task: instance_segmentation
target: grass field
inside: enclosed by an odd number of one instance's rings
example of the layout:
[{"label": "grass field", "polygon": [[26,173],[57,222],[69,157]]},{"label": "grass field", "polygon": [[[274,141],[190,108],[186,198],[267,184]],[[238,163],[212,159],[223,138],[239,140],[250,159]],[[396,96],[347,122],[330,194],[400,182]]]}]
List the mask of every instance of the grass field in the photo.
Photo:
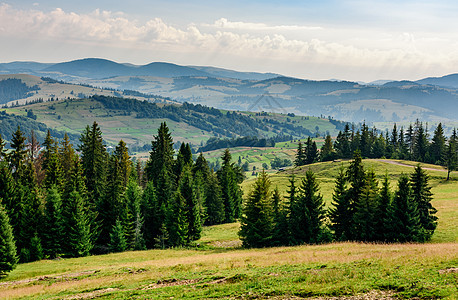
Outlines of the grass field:
[{"label": "grass field", "polygon": [[[322,245],[252,249],[241,249],[237,234],[239,223],[227,224],[204,228],[202,238],[192,247],[186,248],[129,252],[73,259],[46,260],[20,265],[6,278],[0,280],[0,298],[49,299],[232,299],[299,299],[312,297],[320,299],[390,299],[401,298],[434,299],[443,298],[456,299],[458,294],[458,226],[458,174],[453,174],[449,183],[444,180],[446,173],[436,166],[429,166],[438,170],[429,172],[435,198],[433,204],[438,210],[439,225],[431,243],[423,244],[387,244],[335,243]],[[271,176],[272,183],[284,191],[290,173],[302,178],[306,169],[311,168],[316,172],[325,201],[330,202],[335,174],[341,165],[347,166],[348,162],[336,163],[328,162],[284,171]],[[393,186],[401,173],[411,173],[412,167],[374,160],[364,160],[365,166],[374,169],[379,179],[386,171],[391,176]],[[242,185],[246,195],[253,180],[249,180]]]}]

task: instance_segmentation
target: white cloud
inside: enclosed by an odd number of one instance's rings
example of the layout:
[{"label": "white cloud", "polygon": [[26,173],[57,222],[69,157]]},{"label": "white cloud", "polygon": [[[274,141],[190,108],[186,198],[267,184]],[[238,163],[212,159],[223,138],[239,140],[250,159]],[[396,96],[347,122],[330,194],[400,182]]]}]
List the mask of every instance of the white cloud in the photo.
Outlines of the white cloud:
[{"label": "white cloud", "polygon": [[[428,70],[433,67],[454,65],[458,60],[457,48],[443,50],[431,47],[431,36],[421,36],[408,32],[388,34],[384,33],[378,34],[362,29],[331,29],[314,26],[268,25],[263,23],[233,22],[221,17],[212,24],[197,25],[193,23],[182,29],[169,24],[160,18],[155,18],[143,23],[132,19],[122,13],[96,10],[88,14],[71,13],[58,8],[48,12],[37,10],[18,10],[6,4],[0,4],[0,37],[4,40],[8,38],[20,38],[50,40],[65,43],[88,43],[121,48],[140,48],[155,51],[167,51],[171,53],[193,53],[194,57],[211,56],[229,60],[218,65],[227,65],[231,63],[241,65],[247,59],[261,63],[265,61],[277,61],[273,65],[280,66],[279,70],[264,70],[297,75],[304,69],[311,68],[321,75],[329,78],[351,74],[349,70],[386,69],[386,75],[394,74],[403,68],[410,71],[418,70]],[[292,71],[288,73],[281,69],[282,64],[284,69],[288,64]],[[441,45],[447,44],[451,37],[442,39]],[[434,48],[434,53],[422,49]],[[329,75],[323,75],[324,69]],[[291,37],[292,30],[296,34]]]}]

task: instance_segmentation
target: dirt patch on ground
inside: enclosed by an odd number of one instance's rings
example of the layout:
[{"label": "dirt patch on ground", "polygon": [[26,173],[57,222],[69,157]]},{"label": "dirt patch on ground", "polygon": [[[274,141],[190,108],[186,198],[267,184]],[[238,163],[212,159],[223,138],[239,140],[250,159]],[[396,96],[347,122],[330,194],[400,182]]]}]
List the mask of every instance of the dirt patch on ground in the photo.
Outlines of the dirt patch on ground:
[{"label": "dirt patch on ground", "polygon": [[173,286],[184,285],[188,285],[196,283],[200,281],[200,279],[176,280],[178,279],[168,279],[166,280],[160,280],[156,283],[148,285],[147,287],[143,288],[143,290],[148,290],[166,287]]},{"label": "dirt patch on ground", "polygon": [[34,278],[22,280],[12,281],[2,282],[0,283],[0,287],[7,287],[26,284],[42,281],[63,281],[76,280],[80,279],[77,277],[85,276],[89,276],[94,274],[100,272],[100,270],[93,270],[89,271],[85,271],[76,273],[65,274],[54,276],[42,276]]},{"label": "dirt patch on ground", "polygon": [[458,267],[452,267],[448,268],[439,270],[439,274],[457,273],[458,273]]},{"label": "dirt patch on ground", "polygon": [[108,293],[118,290],[115,288],[105,288],[107,289],[102,289],[94,291],[71,296],[63,299],[69,300],[82,299],[93,299],[105,294]]},{"label": "dirt patch on ground", "polygon": [[241,247],[242,243],[240,240],[231,240],[229,241],[218,241],[211,243],[211,246],[218,248],[236,248]]},{"label": "dirt patch on ground", "polygon": [[364,294],[355,295],[351,296],[345,296],[325,297],[327,296],[319,297],[303,297],[290,295],[272,296],[259,296],[254,294],[250,294],[233,298],[227,298],[230,299],[261,299],[284,300],[296,300],[300,299],[315,300],[396,300],[400,298],[395,297],[394,292],[388,291],[378,291],[374,290]]}]

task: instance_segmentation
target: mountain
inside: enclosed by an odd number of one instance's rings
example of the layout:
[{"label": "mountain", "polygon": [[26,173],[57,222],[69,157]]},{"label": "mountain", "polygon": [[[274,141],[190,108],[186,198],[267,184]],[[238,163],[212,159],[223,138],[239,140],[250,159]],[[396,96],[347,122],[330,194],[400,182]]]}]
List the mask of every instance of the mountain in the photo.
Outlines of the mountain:
[{"label": "mountain", "polygon": [[437,85],[435,86],[447,87],[451,88],[458,89],[458,74],[451,74],[446,76],[438,77],[430,77],[416,81],[417,83],[422,84]]},{"label": "mountain", "polygon": [[241,72],[220,68],[213,67],[193,66],[188,66],[190,67],[207,73],[214,77],[231,78],[239,79],[244,80],[264,80],[273,78],[282,76],[274,73],[268,73],[246,72]]}]

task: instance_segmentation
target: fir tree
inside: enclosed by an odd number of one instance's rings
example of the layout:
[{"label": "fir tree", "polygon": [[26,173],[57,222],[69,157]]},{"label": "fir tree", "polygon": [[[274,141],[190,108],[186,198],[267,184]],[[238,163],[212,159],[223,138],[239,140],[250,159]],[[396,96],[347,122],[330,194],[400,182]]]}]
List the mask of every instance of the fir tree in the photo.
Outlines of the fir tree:
[{"label": "fir tree", "polygon": [[350,207],[349,198],[347,194],[346,184],[347,182],[344,170],[342,166],[339,171],[338,177],[336,178],[334,192],[332,198],[332,206],[329,211],[329,216],[331,223],[331,228],[334,232],[335,239],[338,241],[342,241],[349,240],[351,235],[350,231],[352,222],[352,212]]},{"label": "fir tree", "polygon": [[336,139],[335,144],[335,148],[338,156],[344,158],[350,158],[351,156],[351,152],[350,137],[351,139],[350,127],[348,123],[345,126],[344,131],[339,133]]},{"label": "fir tree", "polygon": [[270,187],[270,181],[265,171],[262,171],[255,182],[252,190],[249,195],[241,217],[241,225],[239,233],[240,238],[244,247],[265,247],[271,244],[273,229],[273,217]]},{"label": "fir tree", "polygon": [[[361,195],[363,192],[364,187],[366,183],[366,174],[362,163],[362,159],[359,151],[355,151],[354,155],[353,160],[348,168],[346,173],[347,181],[349,182],[350,186],[347,192],[349,211],[352,217],[361,199]],[[352,220],[347,230],[346,235],[347,239],[353,240],[356,236],[356,230],[354,222]]]},{"label": "fir tree", "polygon": [[450,173],[458,168],[458,138],[457,133],[455,128],[450,138],[449,139],[445,153],[443,159],[444,164],[447,169],[447,182],[450,178]]},{"label": "fir tree", "polygon": [[111,252],[122,252],[126,250],[127,250],[127,243],[126,241],[122,223],[118,218],[112,228],[110,235],[110,240],[109,247]]},{"label": "fir tree", "polygon": [[180,147],[179,151],[177,155],[177,159],[174,166],[175,170],[175,174],[176,178],[179,178],[182,173],[184,168],[187,166],[192,166],[193,162],[191,149],[188,143],[182,143]]},{"label": "fir tree", "polygon": [[119,175],[121,179],[121,183],[124,188],[126,187],[129,181],[130,176],[132,169],[132,162],[128,153],[128,150],[124,141],[120,139],[120,141],[116,147],[114,153],[115,158],[116,156],[116,161],[119,167]]},{"label": "fir tree", "polygon": [[391,229],[388,233],[388,240],[396,242],[406,242],[417,241],[421,232],[420,221],[417,208],[412,196],[412,190],[410,186],[408,176],[403,174],[398,181],[398,187],[393,200],[390,225]]},{"label": "fir tree", "polygon": [[321,236],[321,232],[325,215],[324,212],[324,205],[322,197],[319,193],[319,187],[314,174],[312,171],[307,171],[306,176],[302,181],[296,201],[291,202],[290,210],[290,224],[292,239],[294,244],[313,243],[320,242],[319,237]]},{"label": "fir tree", "polygon": [[88,256],[93,248],[96,237],[97,230],[93,226],[90,218],[91,214],[85,200],[77,190],[74,190],[69,193],[67,201],[68,205],[64,211],[66,213],[64,225],[66,238],[65,249],[68,255],[72,257],[79,257]]},{"label": "fir tree", "polygon": [[379,195],[379,200],[377,214],[376,239],[380,241],[384,241],[388,238],[387,233],[390,227],[390,217],[392,201],[392,192],[391,194],[389,179],[388,174],[385,174],[382,182],[382,186]]},{"label": "fir tree", "polygon": [[187,231],[188,243],[195,240],[199,239],[201,235],[202,228],[201,217],[200,219],[201,214],[197,197],[195,189],[193,187],[193,180],[191,171],[191,167],[186,164],[180,177],[179,188],[181,194],[185,200],[186,205],[185,210],[186,218],[188,225]]},{"label": "fir tree", "polygon": [[6,159],[7,157],[5,146],[6,146],[6,142],[3,138],[2,140],[2,137],[0,133],[0,161],[2,161]]},{"label": "fir tree", "polygon": [[415,161],[424,162],[426,161],[426,156],[428,148],[428,142],[425,131],[423,127],[422,123],[418,122],[417,123],[415,134],[415,141],[413,145],[413,157]]},{"label": "fir tree", "polygon": [[26,159],[27,150],[25,148],[25,141],[26,139],[23,134],[19,126],[14,133],[11,140],[11,146],[12,150],[8,157],[9,162],[13,177],[15,180],[19,180],[22,175],[23,165]]},{"label": "fir tree", "polygon": [[225,208],[225,222],[229,223],[235,221],[239,217],[241,212],[242,196],[242,192],[240,188],[239,184],[243,180],[239,174],[240,170],[235,168],[237,167],[231,162],[231,154],[227,148],[221,157],[223,162],[222,167],[218,170],[217,175],[221,186],[222,196]]},{"label": "fir tree", "polygon": [[0,278],[6,276],[8,272],[12,271],[16,266],[18,260],[16,252],[16,247],[13,235],[13,231],[11,226],[9,220],[7,213],[2,204],[2,200],[0,197]]},{"label": "fir tree", "polygon": [[142,231],[144,219],[141,212],[141,201],[142,193],[141,189],[137,184],[135,180],[130,180],[127,186],[126,193],[126,199],[130,217],[128,221],[130,225],[129,226],[132,231],[130,234],[130,238],[128,241],[128,248],[134,250],[145,250],[145,242]]},{"label": "fir tree", "polygon": [[444,134],[443,128],[441,123],[439,123],[434,132],[434,135],[432,139],[432,142],[429,148],[429,153],[430,161],[431,163],[441,165],[443,160],[444,154],[446,151],[446,140]]},{"label": "fir tree", "polygon": [[305,164],[306,157],[306,153],[305,153],[301,142],[299,142],[298,145],[297,152],[294,164],[296,165],[294,166],[301,166]]},{"label": "fir tree", "polygon": [[288,205],[286,204],[282,205],[280,193],[277,186],[273,192],[272,196],[273,214],[273,221],[274,225],[272,237],[272,244],[277,246],[282,245],[287,245],[289,242],[289,235],[288,212]]},{"label": "fir tree", "polygon": [[437,226],[437,218],[435,215],[437,211],[431,204],[432,199],[431,186],[429,186],[429,177],[426,172],[426,171],[422,169],[420,165],[417,165],[414,170],[410,177],[410,182],[412,189],[412,196],[417,208],[419,215],[420,227],[424,230],[422,231],[424,240],[429,240],[434,232]]},{"label": "fir tree", "polygon": [[72,144],[71,144],[68,136],[66,132],[60,146],[59,151],[60,160],[64,176],[64,178],[67,178],[72,167],[76,156],[75,151]]},{"label": "fir tree", "polygon": [[188,222],[186,218],[186,204],[185,200],[181,194],[179,190],[175,194],[173,198],[169,203],[167,211],[167,221],[166,223],[168,235],[168,241],[170,245],[175,247],[182,246],[186,245],[188,240]]},{"label": "fir tree", "polygon": [[329,134],[327,134],[325,140],[325,141],[321,149],[320,155],[321,161],[330,161],[334,159],[335,155],[331,137]]},{"label": "fir tree", "polygon": [[159,236],[161,227],[164,223],[165,207],[160,204],[157,197],[155,187],[153,181],[149,181],[143,193],[142,198],[142,211],[144,215],[143,232],[146,245],[147,248],[153,248],[155,244],[155,238]]},{"label": "fir tree", "polygon": [[44,159],[43,163],[42,168],[45,174],[44,187],[48,189],[55,185],[59,188],[61,187],[63,179],[63,172],[59,155],[56,141],[51,137],[49,129],[44,143],[42,144],[45,146],[44,155]]},{"label": "fir tree", "polygon": [[365,241],[374,241],[376,238],[377,215],[378,203],[377,195],[378,191],[377,182],[375,178],[375,174],[373,170],[366,171],[366,181],[361,193],[359,201],[356,203],[355,210],[353,218],[353,222],[355,227],[355,234],[354,236],[356,240]]},{"label": "fir tree", "polygon": [[224,203],[221,194],[221,188],[215,173],[211,172],[207,177],[205,188],[205,204],[207,211],[206,224],[211,225],[220,224],[224,222],[225,218]]},{"label": "fir tree", "polygon": [[47,195],[45,205],[44,227],[43,234],[43,241],[42,239],[45,254],[51,258],[54,258],[62,254],[62,247],[64,243],[64,227],[62,215],[62,202],[61,197],[58,191],[56,185],[50,187],[47,191]]},{"label": "fir tree", "polygon": [[[158,130],[158,134],[153,137],[152,145],[149,159],[145,168],[145,172],[149,181],[157,176],[161,172],[166,171],[168,177],[172,177],[173,160],[173,156],[174,152],[173,147],[173,140],[168,128],[165,122],[162,122]],[[157,185],[160,182],[155,181]]]}]

